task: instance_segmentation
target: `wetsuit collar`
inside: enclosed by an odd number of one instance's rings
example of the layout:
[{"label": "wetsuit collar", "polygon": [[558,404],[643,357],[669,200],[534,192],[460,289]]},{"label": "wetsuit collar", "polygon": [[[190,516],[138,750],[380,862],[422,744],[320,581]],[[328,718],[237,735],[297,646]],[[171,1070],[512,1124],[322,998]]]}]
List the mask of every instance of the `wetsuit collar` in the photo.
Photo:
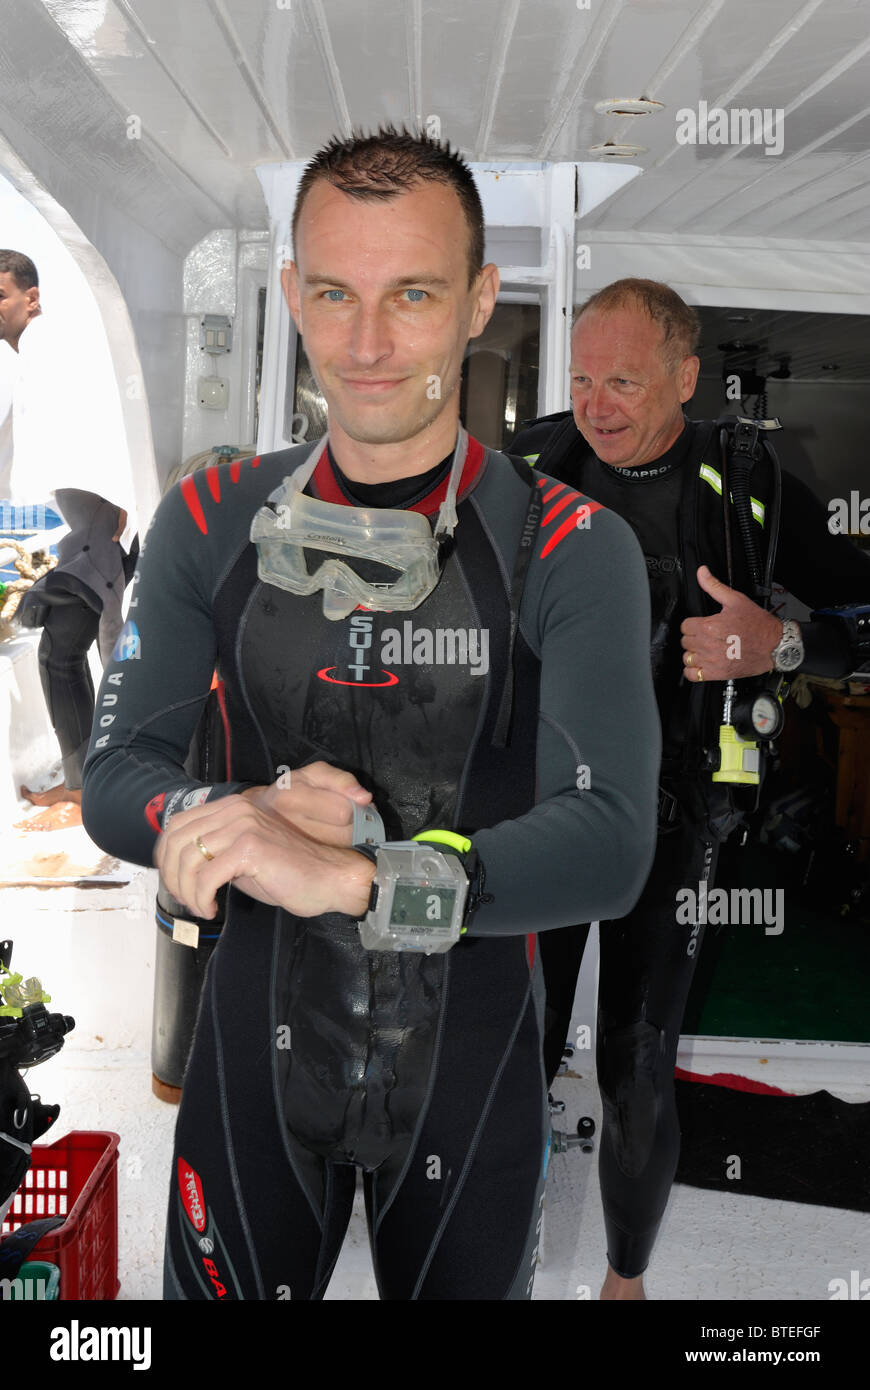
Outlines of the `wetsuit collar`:
[{"label": "wetsuit collar", "polygon": [[682,432],[666,452],[655,459],[646,463],[629,467],[617,467],[597,458],[600,466],[609,474],[627,482],[634,482],[662,476],[673,471],[681,466],[687,457],[690,449],[692,436],[686,419]]},{"label": "wetsuit collar", "polygon": [[[337,467],[330,458],[326,440],[315,466],[311,481],[314,492],[320,500],[348,506],[358,505],[348,497],[337,476]],[[485,458],[485,449],[479,441],[468,435],[468,448],[457,491],[457,502],[461,502],[478,480]],[[426,495],[404,509],[430,516],[437,513],[445,499],[449,484],[449,468]]]}]

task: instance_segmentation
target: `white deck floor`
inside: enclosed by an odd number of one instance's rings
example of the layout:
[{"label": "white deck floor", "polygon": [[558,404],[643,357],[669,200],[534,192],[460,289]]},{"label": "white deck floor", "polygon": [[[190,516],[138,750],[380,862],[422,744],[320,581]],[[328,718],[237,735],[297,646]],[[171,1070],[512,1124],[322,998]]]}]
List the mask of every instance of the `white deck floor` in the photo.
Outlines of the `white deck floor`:
[{"label": "white deck floor", "polygon": [[[828,1283],[857,1269],[867,1274],[870,1245],[870,1214],[715,1192],[676,1185],[646,1282],[650,1298],[678,1300],[829,1300]],[[61,1101],[63,1109],[52,1139],[68,1129],[113,1129],[121,1135],[119,1182],[120,1300],[160,1299],[162,1246],[175,1108],[152,1097],[148,1056],[131,1050],[86,1054],[70,1048],[39,1069],[39,1088],[46,1099]],[[604,1271],[604,1235],[597,1181],[597,1156],[574,1150],[550,1158],[542,1249],[533,1297],[542,1300],[596,1299]],[[342,1254],[326,1297],[332,1301],[377,1299],[360,1193]],[[573,1128],[579,1115],[601,1116],[595,1083],[585,1077],[559,1079],[554,1090],[567,1104],[565,1127]]]}]

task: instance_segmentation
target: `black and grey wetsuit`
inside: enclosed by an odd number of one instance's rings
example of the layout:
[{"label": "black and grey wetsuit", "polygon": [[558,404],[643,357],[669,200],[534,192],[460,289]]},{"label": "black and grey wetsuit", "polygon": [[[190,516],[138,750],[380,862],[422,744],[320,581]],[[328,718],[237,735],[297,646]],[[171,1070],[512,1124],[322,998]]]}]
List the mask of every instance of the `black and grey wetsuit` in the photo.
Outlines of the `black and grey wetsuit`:
[{"label": "black and grey wetsuit", "polygon": [[[680,624],[686,616],[719,611],[697,588],[694,569],[703,561],[722,582],[727,582],[716,440],[710,422],[690,422],[667,452],[646,465],[612,468],[595,456],[567,412],[536,423],[517,437],[511,448],[589,494],[630,522],[642,547],[647,567],[652,610],[651,659],[663,730],[662,813],[653,871],[633,910],[618,921],[601,921],[597,1064],[604,1116],[600,1154],[600,1175],[610,1265],[625,1278],[640,1275],[648,1263],[676,1170],[681,1142],[672,1080],[682,1020],[705,928],[676,919],[677,892],[702,881],[713,887],[721,841],[734,824],[731,790],[702,771],[698,735],[713,743],[721,714],[721,684],[700,685],[683,680]],[[798,597],[816,607],[859,600],[870,589],[870,560],[844,538],[830,535],[824,508],[805,485],[785,470],[782,475],[782,508],[774,577]],[[567,1032],[588,925],[548,933],[542,945],[547,1004],[546,1066],[550,1078],[556,1072]],[[821,622],[802,624],[807,656],[803,669],[838,677],[850,670],[840,638]],[[734,587],[747,587],[743,556],[736,546]]]},{"label": "black and grey wetsuit", "polygon": [[[521,1299],[530,1293],[548,1133],[541,1054],[542,988],[535,933],[588,917],[616,917],[632,906],[648,871],[653,850],[659,730],[648,660],[649,596],[641,552],[625,523],[574,492],[471,441],[460,485],[455,543],[434,592],[410,614],[358,612],[337,623],[324,619],[321,594],[299,598],[260,581],[249,533],[253,513],[305,456],[304,448],[209,468],[185,480],[164,499],[146,541],[121,654],[103,681],[86,772],[83,811],[89,834],[110,853],[148,864],[164,816],[321,758],[351,771],[371,790],[392,839],[435,826],[468,832],[485,866],[487,895],[464,939],[445,956],[365,952],[353,921],[338,914],[304,921],[229,889],[226,924],[209,968],[179,1116],[167,1240],[166,1291],[169,1298],[317,1298],[325,1289],[350,1216],[356,1167],[363,1169],[376,1272],[382,1296],[394,1299]],[[216,666],[225,684],[232,781],[208,789],[186,778],[182,765]],[[513,648],[510,593],[532,484],[541,494],[544,511],[525,578]],[[434,517],[447,486],[444,468],[404,486],[400,504]],[[308,488],[326,501],[349,503],[348,489],[325,450]],[[506,680],[513,690],[510,736],[505,747],[494,736]],[[396,503],[396,494],[366,491],[366,503]]]}]

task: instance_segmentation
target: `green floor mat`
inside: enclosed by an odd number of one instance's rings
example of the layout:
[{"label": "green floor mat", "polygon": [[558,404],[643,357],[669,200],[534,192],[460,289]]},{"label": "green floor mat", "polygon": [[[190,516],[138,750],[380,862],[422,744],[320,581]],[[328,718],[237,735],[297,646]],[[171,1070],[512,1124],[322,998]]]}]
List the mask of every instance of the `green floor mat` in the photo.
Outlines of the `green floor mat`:
[{"label": "green floor mat", "polygon": [[782,889],[783,929],[780,935],[767,934],[764,923],[708,927],[681,1031],[687,1034],[870,1043],[870,923],[856,915],[840,916],[838,885],[827,892],[817,879],[812,892],[801,888],[802,865],[797,857],[756,845],[743,850],[721,886]]}]

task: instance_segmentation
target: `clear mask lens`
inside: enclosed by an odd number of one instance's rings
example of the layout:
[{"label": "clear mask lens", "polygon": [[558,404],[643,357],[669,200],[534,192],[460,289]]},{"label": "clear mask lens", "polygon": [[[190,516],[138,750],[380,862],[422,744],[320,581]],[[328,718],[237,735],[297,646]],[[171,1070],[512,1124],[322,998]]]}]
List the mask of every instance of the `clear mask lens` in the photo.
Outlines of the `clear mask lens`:
[{"label": "clear mask lens", "polygon": [[330,620],[341,620],[359,606],[376,611],[411,611],[435,589],[441,574],[439,537],[451,534],[456,523],[455,498],[467,450],[467,434],[461,429],[446,496],[433,532],[427,517],[413,511],[346,506],[308,497],[303,492],[326,445],[322,440],[303,465],[276,490],[254,516],[250,536],[258,551],[259,580],[300,596],[323,590],[323,613]]}]

